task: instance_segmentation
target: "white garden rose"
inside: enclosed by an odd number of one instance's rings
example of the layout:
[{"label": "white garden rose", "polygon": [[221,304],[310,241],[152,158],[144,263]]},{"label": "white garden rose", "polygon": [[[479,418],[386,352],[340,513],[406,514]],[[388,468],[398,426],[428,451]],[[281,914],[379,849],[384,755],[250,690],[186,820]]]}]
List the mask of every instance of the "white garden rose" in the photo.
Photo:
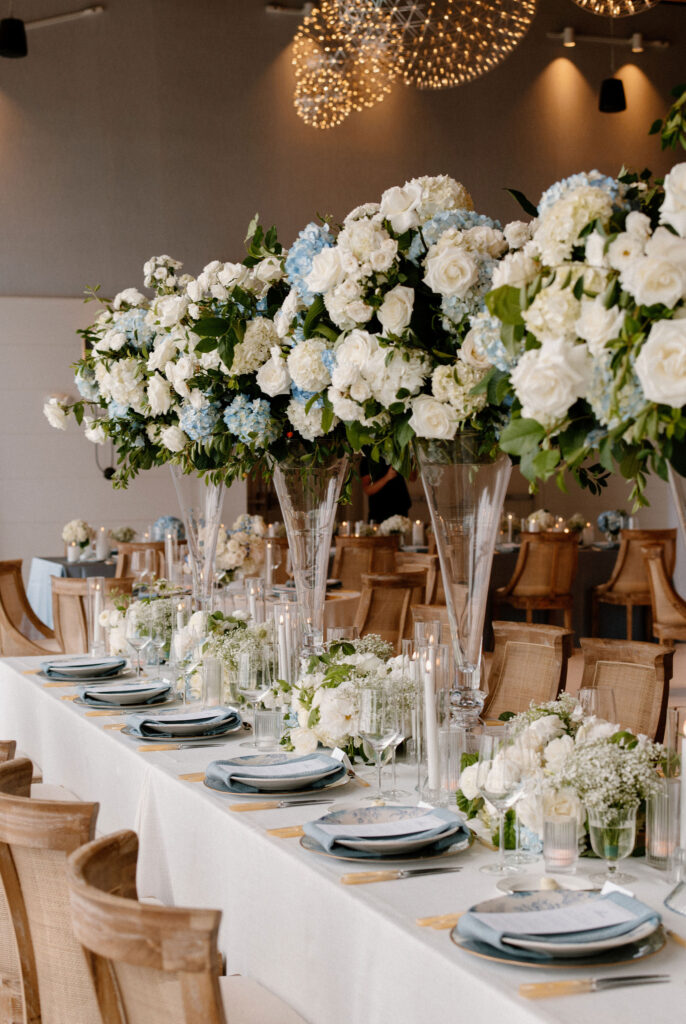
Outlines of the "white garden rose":
[{"label": "white garden rose", "polygon": [[489,369],[492,365],[490,361],[477,346],[475,340],[476,336],[473,327],[466,335],[461,346],[459,354],[460,360],[477,370],[485,371]]},{"label": "white garden rose", "polygon": [[644,241],[649,239],[651,232],[651,225],[650,218],[646,215],[638,211],[631,211],[627,216],[625,224],[625,231],[631,235]]},{"label": "white garden rose", "polygon": [[530,255],[521,250],[509,254],[499,261],[493,270],[492,281],[492,288],[495,289],[505,285],[519,288],[528,283],[537,273],[539,269],[538,265]]},{"label": "white garden rose", "polygon": [[511,381],[518,398],[522,405],[522,417],[535,419],[547,429],[563,418],[577,399],[585,395],[590,374],[590,361],[586,346],[571,344],[561,339],[544,341],[541,348],[525,352],[511,374]]},{"label": "white garden rose", "polygon": [[90,417],[84,417],[85,437],[91,442],[97,444],[104,444],[108,439],[101,421]]},{"label": "white garden rose", "polygon": [[360,281],[355,278],[348,278],[324,295],[326,309],[335,325],[342,331],[349,330],[360,324],[368,322],[373,315],[374,309],[362,300],[362,290]]},{"label": "white garden rose", "polygon": [[162,415],[169,411],[172,404],[172,399],[170,385],[159,373],[156,373],[150,378],[147,389],[147,396],[151,411],[154,416]]},{"label": "white garden rose", "polygon": [[643,256],[631,263],[621,272],[620,279],[622,287],[632,295],[638,304],[649,306],[662,303],[670,309],[686,296],[686,266],[682,267],[668,259]]},{"label": "white garden rose", "polygon": [[164,372],[167,378],[176,392],[182,397],[188,397],[189,391],[187,380],[192,377],[196,370],[196,365],[194,359],[190,356],[183,356],[175,362],[167,362]]},{"label": "white garden rose", "polygon": [[397,253],[397,243],[388,233],[382,224],[368,219],[362,219],[348,223],[338,236],[337,244],[340,249],[351,253],[360,265],[369,264],[371,269],[381,272],[387,270],[391,265]]},{"label": "white garden rose", "polygon": [[686,402],[686,319],[677,320],[660,320],[653,324],[647,338],[636,360],[635,370],[647,400],[680,409]]},{"label": "white garden rose", "polygon": [[53,397],[44,403],[43,412],[51,426],[57,429],[63,430],[67,430],[67,414],[59,399]]},{"label": "white garden rose", "polygon": [[586,816],[586,809],[576,793],[571,787],[562,787],[558,789],[548,789],[543,792],[542,799],[542,807],[543,819],[561,819],[571,817],[576,819],[579,835],[582,835]]},{"label": "white garden rose", "polygon": [[465,231],[462,236],[462,241],[468,250],[484,253],[496,259],[504,253],[507,247],[503,232],[487,225],[479,225]]},{"label": "white garden rose", "polygon": [[554,772],[558,772],[561,768],[563,763],[566,758],[574,749],[574,741],[571,736],[564,734],[548,743],[543,752],[543,757],[547,768]]},{"label": "white garden rose", "polygon": [[660,213],[660,221],[671,225],[681,237],[686,237],[686,163],[681,163],[672,168],[664,178],[665,198]]},{"label": "white garden rose", "polygon": [[386,293],[383,303],[378,311],[377,316],[385,334],[400,335],[409,324],[412,315],[414,300],[414,289],[402,285],[398,285]]},{"label": "white garden rose", "polygon": [[465,797],[468,801],[472,801],[478,797],[480,793],[480,788],[478,784],[478,773],[479,767],[477,762],[464,768],[461,773],[459,782],[460,788]]},{"label": "white garden rose", "polygon": [[281,307],[274,317],[274,323],[277,333],[280,338],[284,338],[288,333],[293,319],[305,306],[298,292],[293,288],[286,297]]},{"label": "white garden rose", "polygon": [[619,336],[625,317],[625,311],[616,306],[606,308],[601,296],[594,299],[583,298],[581,302],[581,311],[575,325],[577,335],[586,341],[592,355],[598,356],[604,347],[606,342]]},{"label": "white garden rose", "polygon": [[310,392],[318,392],[331,383],[331,377],[329,371],[322,360],[322,356],[327,350],[326,343],[318,339],[307,339],[293,346],[287,358],[288,371],[295,385],[302,390]]},{"label": "white garden rose", "polygon": [[499,754],[493,761],[490,769],[486,778],[486,783],[484,788],[494,796],[500,793],[505,793],[512,789],[512,786],[518,782],[521,776],[521,772],[519,766],[513,761]]},{"label": "white garden rose", "polygon": [[154,347],[148,358],[147,365],[148,370],[153,371],[159,369],[163,369],[169,361],[175,357],[177,350],[177,343],[173,336],[165,334],[156,340]]},{"label": "white garden rose", "polygon": [[[397,348],[379,348],[371,357],[362,374],[371,387],[373,397],[386,409],[397,401],[407,401],[407,397],[417,394],[422,386],[427,372],[426,358],[421,354],[410,355]],[[351,395],[358,401],[364,400],[351,388]],[[398,399],[398,394],[401,390],[407,393],[406,399]]]},{"label": "white garden rose", "polygon": [[424,281],[432,290],[443,296],[450,297],[465,298],[469,291],[478,281],[478,266],[473,256],[455,241],[457,234],[453,228],[444,233],[436,244],[430,247],[425,262],[426,270]]},{"label": "white garden rose", "polygon": [[401,234],[411,228],[418,226],[419,222],[417,208],[422,198],[422,186],[416,181],[406,183],[404,187],[395,186],[385,191],[382,196],[380,206],[380,212],[384,219],[388,220],[396,233]]},{"label": "white garden rose", "polygon": [[645,250],[647,256],[668,260],[678,266],[682,270],[686,270],[686,239],[679,237],[665,227],[658,227],[646,245]]},{"label": "white garden rose", "polygon": [[328,389],[328,397],[332,404],[334,415],[343,421],[348,422],[356,421],[365,422],[364,412],[363,407],[356,402],[348,398],[333,386]]},{"label": "white garden rose", "polygon": [[281,355],[281,350],[277,345],[271,348],[271,358],[257,370],[256,380],[258,385],[263,392],[271,397],[286,394],[290,391],[291,380],[286,361]]},{"label": "white garden rose", "polygon": [[180,427],[172,425],[161,430],[160,435],[160,442],[169,450],[176,453],[182,451],[188,442],[188,437]]},{"label": "white garden rose", "polygon": [[514,250],[522,248],[530,239],[532,235],[532,229],[535,222],[513,221],[505,225],[503,232],[507,243],[510,249]]},{"label": "white garden rose", "polygon": [[313,753],[317,750],[318,740],[314,732],[306,728],[300,727],[290,731],[290,738],[296,754],[302,756]]},{"label": "white garden rose", "polygon": [[278,257],[272,256],[268,256],[263,259],[252,269],[252,273],[257,280],[263,284],[269,285],[280,280],[284,276],[284,272],[281,261]]},{"label": "white garden rose", "polygon": [[527,730],[530,736],[534,737],[540,747],[543,747],[551,741],[562,735],[564,728],[562,721],[557,715],[547,715],[533,721]]},{"label": "white garden rose", "polygon": [[342,261],[341,250],[336,246],[325,248],[315,255],[310,272],[305,279],[305,283],[308,289],[315,293],[327,293],[343,281],[346,275]]},{"label": "white garden rose", "polygon": [[235,285],[243,285],[245,282],[250,272],[248,268],[242,264],[236,263],[226,262],[216,272],[217,279],[220,284],[227,288],[231,288]]},{"label": "white garden rose", "polygon": [[411,402],[412,412],[409,423],[417,436],[421,438],[450,439],[454,437],[458,427],[458,419],[456,411],[450,404],[441,402],[429,395],[420,395]]},{"label": "white garden rose", "polygon": [[597,268],[603,268],[608,266],[608,262],[606,250],[607,237],[595,231],[586,237],[585,256],[586,263]]},{"label": "white garden rose", "polygon": [[358,378],[360,373],[369,363],[373,355],[377,352],[379,347],[377,337],[361,329],[354,329],[341,341],[337,342],[335,347],[336,363],[332,376],[332,385],[340,391],[346,390]]},{"label": "white garden rose", "polygon": [[156,299],[152,307],[155,318],[161,327],[172,327],[182,320],[187,310],[189,303],[189,299],[185,296],[169,295]]},{"label": "white garden rose", "polygon": [[507,749],[507,758],[517,765],[521,773],[529,775],[540,768],[540,755],[537,746],[531,744],[525,741],[521,743],[520,738],[512,743]]},{"label": "white garden rose", "polygon": [[601,719],[591,716],[585,720],[576,733],[575,740],[576,745],[582,745],[602,739],[607,739],[617,732],[620,727],[618,723],[611,723]]},{"label": "white garden rose", "polygon": [[112,305],[114,309],[118,310],[125,304],[131,307],[137,307],[145,305],[146,299],[138,289],[132,287],[124,290],[115,295]]},{"label": "white garden rose", "polygon": [[610,266],[617,270],[622,271],[636,259],[644,254],[644,239],[625,231],[620,233],[610,244],[607,251],[607,258]]}]

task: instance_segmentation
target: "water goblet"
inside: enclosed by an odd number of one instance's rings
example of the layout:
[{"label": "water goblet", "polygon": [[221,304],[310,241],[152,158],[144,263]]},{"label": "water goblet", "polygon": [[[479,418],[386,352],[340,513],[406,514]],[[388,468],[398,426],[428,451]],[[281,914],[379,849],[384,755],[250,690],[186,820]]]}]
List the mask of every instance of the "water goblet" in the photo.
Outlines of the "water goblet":
[{"label": "water goblet", "polygon": [[609,881],[621,885],[635,881],[635,877],[625,872],[617,872],[617,862],[629,856],[632,852],[635,844],[636,830],[636,807],[628,808],[607,808],[595,809],[587,808],[590,838],[593,851],[606,862],[606,871],[592,876],[600,881]]},{"label": "water goblet", "polygon": [[397,704],[388,690],[380,687],[363,687],[359,693],[359,721],[358,728],[360,736],[366,741],[373,750],[377,772],[377,789],[372,798],[382,798],[381,782],[382,754],[394,743],[398,730]]},{"label": "water goblet", "polygon": [[602,686],[600,687],[582,687],[578,693],[578,699],[585,715],[599,718],[612,723],[617,722],[616,702],[614,692],[611,687]]},{"label": "water goblet", "polygon": [[476,783],[482,797],[495,807],[498,815],[499,845],[498,861],[480,867],[483,872],[497,874],[507,873],[514,869],[506,862],[505,849],[505,815],[507,810],[513,807],[523,792],[524,780],[521,769],[518,764],[507,756],[512,741],[501,731],[498,732],[485,732],[480,736],[477,766]]},{"label": "water goblet", "polygon": [[150,629],[148,623],[144,622],[134,604],[127,609],[125,624],[126,639],[129,646],[136,653],[137,661],[136,676],[141,677],[141,657],[142,651],[150,644]]},{"label": "water goblet", "polygon": [[155,675],[158,679],[161,674],[161,667],[162,653],[169,640],[169,629],[167,603],[163,601],[153,601],[150,607],[150,631],[149,635],[150,643],[155,653]]}]

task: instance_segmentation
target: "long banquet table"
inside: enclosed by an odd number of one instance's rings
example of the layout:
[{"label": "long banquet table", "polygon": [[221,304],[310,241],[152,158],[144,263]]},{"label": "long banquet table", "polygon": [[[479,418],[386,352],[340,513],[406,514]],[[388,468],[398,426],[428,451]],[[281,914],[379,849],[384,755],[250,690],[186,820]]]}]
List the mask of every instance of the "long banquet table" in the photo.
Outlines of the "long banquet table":
[{"label": "long banquet table", "polygon": [[[286,1000],[312,1024],[346,1024],[363,1020],[369,1024],[491,1024],[495,1021],[524,1024],[621,1021],[630,1024],[651,1020],[664,1024],[681,1019],[686,983],[686,950],[670,939],[660,955],[633,965],[599,969],[600,975],[657,972],[671,973],[670,983],[530,1003],[517,995],[520,982],[591,975],[590,968],[570,972],[503,966],[468,955],[451,944],[449,933],[416,926],[416,917],[457,912],[496,893],[494,880],[477,869],[492,853],[477,845],[443,862],[463,865],[463,872],[360,886],[343,886],[338,879],[343,873],[367,867],[306,853],[297,840],[270,837],[265,829],[298,824],[321,815],[323,808],[315,806],[235,814],[228,809],[241,798],[211,792],[200,783],[181,780],[180,774],[201,772],[212,759],[241,752],[238,738],[224,742],[223,748],[141,752],[138,742],[107,726],[122,722],[121,715],[94,715],[71,702],[71,686],[55,686],[34,675],[38,658],[0,659],[0,738],[16,738],[20,749],[41,766],[46,781],[64,785],[82,799],[100,801],[99,833],[133,827],[140,835],[139,893],[179,905],[218,907],[224,911],[219,943],[227,958],[227,970],[253,976]],[[639,879],[632,887],[638,897],[662,911],[666,926],[686,938],[686,920],[661,905],[669,888],[664,875],[632,860]],[[355,781],[337,790],[337,798],[364,798],[364,790]]]}]

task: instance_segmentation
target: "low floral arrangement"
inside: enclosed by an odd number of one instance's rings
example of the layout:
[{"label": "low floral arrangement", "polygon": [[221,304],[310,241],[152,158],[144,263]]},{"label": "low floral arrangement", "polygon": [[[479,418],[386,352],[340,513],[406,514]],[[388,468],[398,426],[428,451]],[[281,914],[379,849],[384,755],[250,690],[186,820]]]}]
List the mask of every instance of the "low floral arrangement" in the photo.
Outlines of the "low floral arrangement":
[{"label": "low floral arrangement", "polygon": [[410,685],[408,667],[403,656],[391,658],[391,646],[377,636],[370,634],[360,639],[332,643],[326,653],[312,657],[303,673],[292,687],[282,681],[264,700],[265,707],[282,708],[288,712],[288,730],[282,742],[286,748],[300,754],[312,753],[320,744],[326,747],[344,749],[351,759],[364,756],[358,730],[358,691],[361,686],[374,684],[400,689]]},{"label": "low floral arrangement", "polygon": [[[585,716],[575,697],[564,693],[558,700],[535,706],[511,719],[509,725],[512,742],[492,766],[493,771],[508,771],[508,761],[516,770],[526,775],[525,795],[517,802],[517,812],[529,846],[541,848],[544,817],[576,817],[580,843],[585,839],[587,809],[637,807],[659,784],[658,768],[664,756],[664,748],[642,736],[637,737],[613,723],[591,716]],[[476,755],[467,755],[457,794],[457,806],[471,818],[476,818],[490,830],[494,830],[495,810],[480,796],[477,779]]]},{"label": "low floral arrangement", "polygon": [[134,528],[127,526],[123,526],[109,530],[109,537],[115,542],[128,543],[134,540],[138,532]]},{"label": "low floral arrangement", "polygon": [[200,692],[200,673],[203,657],[216,657],[223,665],[223,697],[224,701],[242,703],[242,697],[234,685],[234,675],[241,654],[260,651],[267,647],[274,648],[274,630],[271,620],[259,625],[251,622],[244,613],[236,612],[228,617],[218,611],[207,615],[202,612],[195,612],[185,627],[174,634],[174,655],[181,674],[185,675],[190,692]]},{"label": "low floral arrangement", "polygon": [[67,545],[75,543],[83,550],[91,543],[96,533],[85,520],[75,519],[64,525],[62,532],[62,539]]},{"label": "low floral arrangement", "polygon": [[624,510],[607,510],[600,513],[597,518],[597,524],[598,528],[602,533],[610,536],[615,540],[621,531],[626,525],[627,515]]},{"label": "low floral arrangement", "polygon": [[551,530],[555,524],[555,516],[546,509],[539,509],[529,515],[527,519],[529,526],[535,526],[540,531],[544,531]]},{"label": "low floral arrangement", "polygon": [[571,532],[580,533],[586,528],[586,523],[587,521],[584,515],[580,513],[575,513],[567,519],[565,525],[566,529]]},{"label": "low floral arrangement", "polygon": [[258,574],[264,562],[266,529],[262,516],[243,514],[236,519],[231,530],[219,531],[216,552],[216,569],[223,584],[240,577]]},{"label": "low floral arrangement", "polygon": [[401,515],[394,515],[381,522],[378,528],[378,534],[385,536],[396,534],[405,534],[411,532],[412,524],[409,518]]},{"label": "low floral arrangement", "polygon": [[107,631],[107,644],[110,655],[125,654],[130,651],[126,637],[126,618],[129,611],[140,622],[150,629],[154,609],[155,616],[162,608],[165,637],[165,644],[162,650],[162,658],[169,659],[175,617],[175,606],[174,595],[178,595],[178,588],[165,579],[161,578],[155,581],[155,592],[141,597],[134,597],[129,594],[114,593],[110,596],[112,607],[104,609],[100,615],[100,623]]}]

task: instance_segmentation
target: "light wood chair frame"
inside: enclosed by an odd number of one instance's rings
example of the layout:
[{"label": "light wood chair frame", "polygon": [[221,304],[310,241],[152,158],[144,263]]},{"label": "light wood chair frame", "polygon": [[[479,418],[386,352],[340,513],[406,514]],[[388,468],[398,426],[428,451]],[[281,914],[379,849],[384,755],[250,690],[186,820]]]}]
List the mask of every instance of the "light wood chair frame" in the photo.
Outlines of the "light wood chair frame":
[{"label": "light wood chair frame", "polygon": [[[493,597],[494,609],[501,604],[505,603],[526,611],[526,623],[533,624],[533,610],[562,610],[564,619],[564,628],[571,631],[573,627],[573,585],[578,565],[578,536],[574,533],[521,533],[521,544],[513,574],[509,582],[495,591]],[[519,595],[514,592],[525,571],[530,548],[538,544],[549,545],[551,554],[550,577],[551,583],[549,593],[545,595]],[[573,555],[572,582],[568,591],[558,591],[554,583],[559,563],[562,545],[568,545]]]},{"label": "light wood chair frame", "polygon": [[165,541],[149,541],[145,542],[117,542],[117,556],[115,578],[131,577],[131,563],[133,554],[139,552],[153,551],[155,555],[155,574],[158,578],[164,576],[165,568],[164,556],[165,550]]},{"label": "light wood chair frame", "polygon": [[[65,637],[62,627],[59,597],[79,598],[79,604],[77,617],[87,643],[88,632],[86,602],[88,591],[88,578],[74,578],[51,576],[53,618],[56,638],[62,651],[66,653],[75,653],[67,650]],[[105,580],[105,598],[109,598],[114,593],[131,594],[133,585],[137,581],[132,577],[126,578],[108,577]]]},{"label": "light wood chair frame", "polygon": [[[597,662],[606,662],[646,667],[654,670],[656,682],[661,688],[660,706],[654,735],[650,738],[661,743],[664,734],[669,695],[669,685],[673,672],[674,651],[666,646],[652,643],[617,639],[581,638],[579,642],[583,653],[584,663],[580,688],[592,688],[597,685],[595,681]],[[621,723],[625,724],[622,720],[621,692],[616,692],[617,713]]]},{"label": "light wood chair frame", "polygon": [[[642,546],[642,551],[650,588],[652,620],[651,626],[653,636],[657,638],[661,644],[672,649],[676,640],[682,641],[686,639],[686,602],[675,589],[664,562],[664,547],[660,544],[650,544]],[[676,615],[682,619],[683,623],[668,623],[660,622],[658,614],[658,596],[652,572],[649,567],[648,562],[650,562],[658,579],[661,592],[659,596],[670,605]]]},{"label": "light wood chair frame", "polygon": [[410,606],[413,623],[413,627],[417,622],[438,621],[441,625],[441,642],[450,645],[451,643],[450,621],[447,606],[443,604],[414,604]]},{"label": "light wood chair frame", "polygon": [[23,656],[53,654],[59,651],[55,633],[37,617],[28,601],[22,578],[22,559],[0,561],[0,574],[9,576],[14,583],[22,614],[36,631],[38,635],[44,637],[48,643],[44,646],[21,633],[21,622],[14,621],[0,599],[0,655],[5,656]]},{"label": "light wood chair frame", "polygon": [[[367,559],[366,572],[371,573],[379,570],[376,556],[382,552],[387,553],[387,558],[392,559],[399,548],[400,539],[399,535],[359,537],[335,536],[335,550],[332,569],[332,578],[340,580],[346,550],[356,549],[367,553]],[[355,589],[358,585],[355,581]]]},{"label": "light wood chair frame", "polygon": [[621,530],[620,535],[620,544],[615,563],[610,578],[604,583],[594,587],[592,593],[592,603],[591,628],[592,636],[597,636],[599,629],[599,603],[624,606],[626,610],[626,633],[628,641],[633,639],[633,607],[646,607],[650,609],[652,604],[649,574],[645,573],[644,588],[629,592],[616,590],[616,586],[625,570],[631,545],[638,545],[642,551],[643,545],[657,545],[663,548],[663,563],[670,582],[675,568],[677,529],[637,530]]},{"label": "light wood chair frame", "polygon": [[[496,702],[502,700],[508,686],[508,644],[515,643],[551,648],[553,652],[553,666],[547,691],[541,692],[540,703],[555,700],[565,687],[567,675],[568,661],[573,654],[574,634],[571,630],[553,625],[531,624],[507,621],[493,621],[492,626],[495,639],[495,645],[488,672],[488,695],[483,708],[483,714],[487,715]],[[526,707],[516,706],[503,708],[517,713],[526,710]]]},{"label": "light wood chair frame", "polygon": [[403,600],[398,618],[397,629],[397,639],[394,645],[396,653],[400,653],[401,641],[404,636],[409,636],[410,616],[409,612],[411,605],[415,603],[413,598],[424,592],[426,584],[426,570],[418,570],[410,572],[362,574],[362,589],[354,623],[360,636],[364,635],[365,627],[372,603],[374,592],[380,589],[403,589],[407,591]]},{"label": "light wood chair frame", "polygon": [[136,869],[139,839],[133,831],[124,830],[91,842],[72,853],[68,865],[74,931],[78,940],[90,955],[102,1015],[105,1022],[116,1021],[120,1006],[110,986],[99,984],[111,964],[115,975],[117,962],[179,974],[184,1010],[188,1024],[226,1024],[219,983],[219,957],[217,942],[221,911],[177,908],[138,903],[136,886]]},{"label": "light wood chair frame", "polygon": [[426,583],[424,601],[428,605],[436,603],[436,595],[441,571],[438,556],[435,554],[431,555],[424,553],[397,551],[395,558],[396,572],[405,572],[420,569],[426,570]]}]

